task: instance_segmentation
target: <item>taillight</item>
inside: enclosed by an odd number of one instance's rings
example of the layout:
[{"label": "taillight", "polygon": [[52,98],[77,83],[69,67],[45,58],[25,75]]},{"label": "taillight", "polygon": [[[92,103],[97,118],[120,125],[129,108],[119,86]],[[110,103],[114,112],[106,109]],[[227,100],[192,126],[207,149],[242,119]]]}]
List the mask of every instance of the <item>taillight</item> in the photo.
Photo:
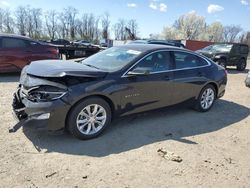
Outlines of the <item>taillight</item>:
[{"label": "taillight", "polygon": [[59,53],[59,49],[57,48],[52,48],[51,51],[52,54],[58,55]]},{"label": "taillight", "polygon": [[224,69],[224,72],[227,77],[227,75],[228,73],[226,69]]}]

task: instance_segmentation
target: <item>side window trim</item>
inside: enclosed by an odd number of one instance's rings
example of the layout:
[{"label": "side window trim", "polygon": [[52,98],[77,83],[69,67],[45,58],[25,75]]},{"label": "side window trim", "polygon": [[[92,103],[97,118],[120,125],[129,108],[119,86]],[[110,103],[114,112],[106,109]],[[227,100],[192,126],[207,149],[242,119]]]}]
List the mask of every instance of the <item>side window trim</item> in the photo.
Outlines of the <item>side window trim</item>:
[{"label": "side window trim", "polygon": [[[169,50],[159,50],[152,52],[148,54],[140,59],[135,63],[128,68],[121,77],[127,77],[127,73],[132,69],[138,64],[145,59],[151,55],[155,53],[162,52],[169,52],[170,54],[171,61],[170,64],[172,67],[173,65],[172,66],[173,61],[172,63],[171,51]],[[160,71],[152,72],[149,74],[154,74],[158,73],[167,72],[171,70],[166,70],[164,71]]]},{"label": "side window trim", "polygon": [[171,64],[175,64],[174,59],[174,52],[181,52],[188,53],[192,55],[194,55],[201,58],[207,62],[207,65],[205,65],[194,67],[189,68],[175,69],[175,68],[171,70],[162,71],[152,72],[149,74],[154,74],[166,72],[171,72],[185,70],[195,69],[204,67],[211,66],[211,63],[205,58],[201,56],[201,55],[186,51],[175,49],[177,50],[169,49],[167,50],[158,50],[150,53],[140,59],[125,71],[121,77],[128,77],[127,73],[132,69],[145,58],[146,58],[151,55],[158,52],[170,52],[170,56],[172,56],[171,59]]}]

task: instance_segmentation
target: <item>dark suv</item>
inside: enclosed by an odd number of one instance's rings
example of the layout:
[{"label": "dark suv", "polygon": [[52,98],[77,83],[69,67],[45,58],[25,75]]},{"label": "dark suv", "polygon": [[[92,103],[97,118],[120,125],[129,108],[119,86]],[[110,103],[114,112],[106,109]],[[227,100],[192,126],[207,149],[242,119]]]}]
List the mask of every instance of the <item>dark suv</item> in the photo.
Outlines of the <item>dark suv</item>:
[{"label": "dark suv", "polygon": [[216,62],[220,65],[226,68],[228,66],[236,66],[238,71],[244,71],[246,67],[247,63],[247,58],[249,51],[248,45],[242,44],[214,44],[216,45],[211,45],[206,47],[202,49],[197,51],[199,53],[206,56]]}]

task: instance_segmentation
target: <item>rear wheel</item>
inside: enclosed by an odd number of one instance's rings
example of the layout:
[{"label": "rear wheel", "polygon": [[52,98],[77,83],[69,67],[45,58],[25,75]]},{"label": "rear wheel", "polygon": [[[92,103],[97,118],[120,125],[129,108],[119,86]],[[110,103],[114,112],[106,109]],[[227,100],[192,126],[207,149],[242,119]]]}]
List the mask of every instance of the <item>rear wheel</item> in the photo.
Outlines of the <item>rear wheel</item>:
[{"label": "rear wheel", "polygon": [[197,111],[204,112],[209,111],[213,105],[216,98],[216,92],[214,86],[213,86],[209,84],[210,85],[205,86],[201,91],[197,100],[196,101],[195,108]]},{"label": "rear wheel", "polygon": [[217,62],[218,64],[226,69],[227,66],[226,61],[225,59],[219,59]]},{"label": "rear wheel", "polygon": [[237,70],[240,71],[244,71],[246,67],[246,63],[247,64],[245,59],[241,59],[237,65]]},{"label": "rear wheel", "polygon": [[108,125],[110,124],[111,120],[111,111],[110,107],[106,101],[102,99],[97,97],[92,97],[94,98],[89,98],[85,100],[84,100],[75,106],[71,111],[68,118],[68,129],[72,135],[80,139],[89,139],[94,138],[101,134]]}]

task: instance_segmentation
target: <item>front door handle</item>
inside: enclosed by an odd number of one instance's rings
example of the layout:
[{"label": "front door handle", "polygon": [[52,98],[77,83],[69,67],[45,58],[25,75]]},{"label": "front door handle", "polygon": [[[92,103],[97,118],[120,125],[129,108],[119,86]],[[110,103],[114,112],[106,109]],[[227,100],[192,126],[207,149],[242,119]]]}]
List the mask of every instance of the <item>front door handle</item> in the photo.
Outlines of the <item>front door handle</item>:
[{"label": "front door handle", "polygon": [[206,75],[202,72],[198,72],[198,74],[196,74],[200,77],[202,77]]},{"label": "front door handle", "polygon": [[170,79],[170,77],[168,76],[164,76],[164,80],[169,81]]}]

